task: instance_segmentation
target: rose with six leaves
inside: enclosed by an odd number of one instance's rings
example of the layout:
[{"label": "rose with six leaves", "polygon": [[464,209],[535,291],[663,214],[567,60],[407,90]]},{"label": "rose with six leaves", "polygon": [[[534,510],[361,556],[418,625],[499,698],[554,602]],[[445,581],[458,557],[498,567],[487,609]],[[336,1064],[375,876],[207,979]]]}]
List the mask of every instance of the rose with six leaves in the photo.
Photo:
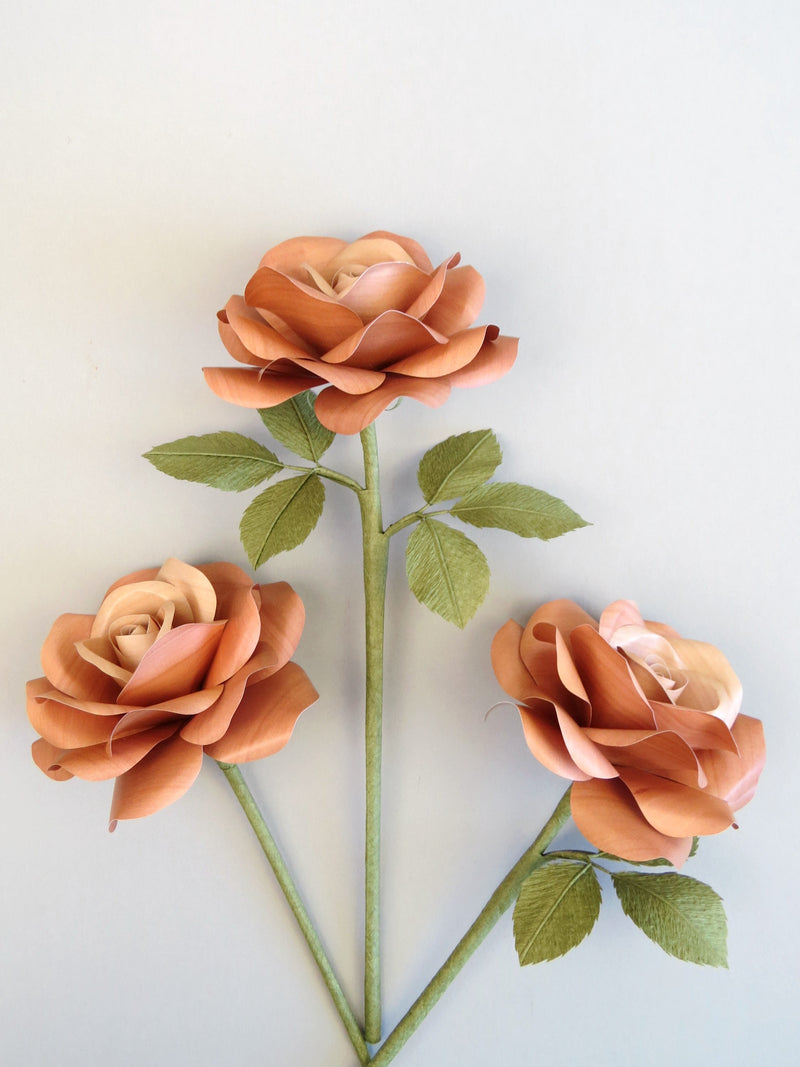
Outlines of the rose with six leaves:
[{"label": "rose with six leaves", "polygon": [[287,240],[268,251],[241,296],[233,296],[218,315],[221,338],[231,356],[245,366],[238,368],[204,368],[207,384],[223,399],[250,408],[270,408],[308,389],[324,386],[316,401],[316,414],[322,424],[338,434],[359,433],[399,397],[408,396],[434,407],[445,403],[452,386],[478,386],[505,375],[516,359],[517,339],[501,336],[496,326],[471,327],[483,303],[484,281],[472,266],[460,266],[458,253],[435,268],[418,242],[386,231],[375,231],[350,244],[331,237],[303,237]]},{"label": "rose with six leaves", "polygon": [[56,621],[42,649],[43,677],[27,683],[27,708],[31,723],[41,736],[31,747],[36,764],[53,779],[116,780],[109,823],[151,814],[183,795],[200,772],[204,752],[220,761],[238,763],[269,756],[286,745],[299,714],[318,698],[304,671],[291,660],[304,626],[304,605],[287,583],[255,585],[239,567],[225,562],[193,567],[172,558],[162,566],[130,574],[111,586],[96,615],[64,614]]}]

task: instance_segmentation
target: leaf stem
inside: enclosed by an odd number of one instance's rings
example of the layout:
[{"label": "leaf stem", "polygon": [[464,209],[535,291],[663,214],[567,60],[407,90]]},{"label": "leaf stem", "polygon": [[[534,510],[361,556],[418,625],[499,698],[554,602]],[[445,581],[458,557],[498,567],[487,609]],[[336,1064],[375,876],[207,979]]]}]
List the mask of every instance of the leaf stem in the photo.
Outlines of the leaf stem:
[{"label": "leaf stem", "polygon": [[391,537],[405,528],[425,518],[429,518],[437,515],[452,514],[451,509],[439,509],[435,511],[428,511],[429,504],[426,506],[399,519],[386,528],[385,533],[387,537]]},{"label": "leaf stem", "polygon": [[307,912],[284,860],[259,808],[237,765],[217,761],[250,823],[309,947],[346,1029],[360,1063],[364,1065],[370,1062],[368,1050],[362,1032],[329,961],[315,928]]},{"label": "leaf stem", "polygon": [[372,1059],[374,1067],[382,1067],[391,1062],[429,1013],[475,951],[518,896],[522,884],[535,868],[546,861],[545,850],[563,826],[570,814],[570,790],[568,789],[535,840],[503,879],[464,936],[434,977]]},{"label": "leaf stem", "polygon": [[384,623],[389,544],[389,536],[383,531],[377,441],[374,424],[370,424],[361,434],[366,487],[359,492],[363,535],[363,563],[365,602],[366,673],[365,724],[366,772],[365,882],[365,1037],[370,1044],[378,1043],[381,1035],[380,892],[381,772]]},{"label": "leaf stem", "polygon": [[342,473],[329,468],[318,465],[311,467],[301,465],[281,464],[285,469],[296,471],[303,473],[311,473],[335,482],[344,486],[358,493],[363,491],[363,487],[354,479]]}]

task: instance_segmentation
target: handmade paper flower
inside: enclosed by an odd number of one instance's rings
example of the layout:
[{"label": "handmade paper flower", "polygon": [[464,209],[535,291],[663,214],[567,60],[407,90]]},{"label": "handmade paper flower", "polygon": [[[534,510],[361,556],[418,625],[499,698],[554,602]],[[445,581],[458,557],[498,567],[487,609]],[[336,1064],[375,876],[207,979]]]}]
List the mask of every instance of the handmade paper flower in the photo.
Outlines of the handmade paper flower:
[{"label": "handmade paper flower", "polygon": [[751,799],[766,756],[761,721],[739,713],[742,693],[738,678],[721,652],[709,644],[685,639],[666,625],[643,620],[634,602],[618,601],[606,608],[598,623],[574,602],[560,599],[537,609],[524,628],[511,620],[499,630],[492,645],[492,662],[499,682],[519,706],[525,738],[532,753],[549,769],[574,782],[571,793],[572,816],[583,835],[598,848],[633,861],[663,857],[680,867],[689,854],[693,836],[717,833],[734,823],[734,813]]},{"label": "handmade paper flower", "polygon": [[31,747],[36,764],[53,779],[116,780],[111,807],[110,830],[118,820],[141,817],[159,810],[184,794],[200,771],[204,752],[223,762],[245,762],[273,754],[287,743],[299,714],[318,697],[304,671],[290,660],[305,624],[303,603],[289,585],[282,582],[258,586],[238,567],[226,562],[194,567],[171,558],[163,566],[130,574],[111,586],[96,615],[64,614],[56,621],[41,651],[45,676],[27,683],[27,708],[30,721],[41,737]]},{"label": "handmade paper flower", "polygon": [[479,386],[505,374],[515,361],[518,340],[500,335],[497,326],[471,327],[483,302],[484,282],[472,266],[460,266],[458,253],[435,268],[417,241],[379,230],[350,244],[332,237],[302,237],[285,241],[267,252],[242,296],[233,296],[218,316],[220,335],[228,351],[244,368],[204,368],[207,383],[221,398],[252,409],[274,406],[310,388],[324,386],[315,403],[320,422],[335,433],[359,433],[398,397],[410,396],[432,407],[445,402],[452,386]]}]

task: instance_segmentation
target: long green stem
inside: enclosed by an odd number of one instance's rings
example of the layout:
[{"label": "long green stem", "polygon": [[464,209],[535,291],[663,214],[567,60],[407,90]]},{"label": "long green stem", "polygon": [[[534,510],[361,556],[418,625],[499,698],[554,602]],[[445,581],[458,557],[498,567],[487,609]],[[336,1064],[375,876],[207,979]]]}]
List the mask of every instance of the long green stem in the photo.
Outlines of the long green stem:
[{"label": "long green stem", "polygon": [[568,789],[535,841],[511,869],[492,895],[465,935],[437,973],[370,1062],[377,1067],[382,1067],[391,1062],[422,1022],[463,967],[516,898],[525,879],[542,862],[544,851],[553,840],[569,816],[570,810],[569,790]]},{"label": "long green stem", "polygon": [[363,535],[363,560],[365,603],[366,669],[365,733],[366,755],[365,903],[365,1036],[369,1043],[377,1043],[381,1036],[380,890],[381,771],[384,623],[389,537],[383,532],[377,444],[374,423],[360,433],[364,458],[365,487],[359,494]]},{"label": "long green stem", "polygon": [[245,781],[238,765],[218,762],[251,825],[310,949],[346,1029],[361,1064],[370,1063],[369,1054],[363,1035],[332,968],[318,935],[301,899],[284,860],[257,804]]}]

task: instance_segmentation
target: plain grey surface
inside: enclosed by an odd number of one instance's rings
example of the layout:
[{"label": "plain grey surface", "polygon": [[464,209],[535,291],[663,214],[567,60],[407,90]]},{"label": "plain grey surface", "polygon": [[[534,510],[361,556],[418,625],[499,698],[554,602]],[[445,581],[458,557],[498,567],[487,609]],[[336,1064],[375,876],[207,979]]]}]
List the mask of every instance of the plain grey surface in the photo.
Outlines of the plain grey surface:
[{"label": "plain grey surface", "polygon": [[[522,337],[517,368],[494,386],[455,393],[438,412],[407,401],[378,423],[390,518],[415,506],[414,470],[421,451],[450,434],[492,425],[504,446],[503,478],[530,482],[563,497],[594,525],[547,545],[478,531],[494,575],[489,599],[463,634],[414,603],[404,584],[401,537],[394,543],[389,600],[384,812],[385,1024],[395,1023],[550,811],[562,785],[529,757],[513,710],[485,711],[502,696],[487,663],[494,630],[554,596],[573,596],[595,613],[618,596],[637,599],[645,615],[722,647],[744,681],[747,711],[765,719],[769,761],[757,798],[741,814],[741,829],[707,840],[687,870],[723,894],[730,919],[730,972],[693,968],[666,957],[627,922],[609,891],[593,936],[561,961],[519,971],[506,917],[396,1062],[687,1065],[790,1062],[797,1043],[797,660],[798,146],[798,8],[793,2],[418,3],[98,3],[45,1],[7,11],[2,49],[3,415],[3,684],[0,1058],[6,1065],[351,1065],[350,1046],[225,780],[209,766],[187,796],[164,812],[105,833],[111,784],[51,783],[30,762],[21,686],[39,671],[37,649],[58,613],[92,611],[114,578],[167,557],[244,562],[236,527],[248,499],[166,479],[139,457],[155,443],[222,428],[259,435],[258,416],[222,403],[205,388],[199,368],[228,361],[215,332],[215,310],[244,285],[266,247],[303,232],[347,237],[383,227],[417,237],[437,262],[458,249],[487,279],[486,320]],[[303,596],[309,619],[298,656],[323,694],[283,753],[247,770],[353,1000],[361,1001],[362,732],[358,528],[350,497],[331,486],[325,514],[308,545],[263,567],[261,580],[289,579]],[[357,470],[358,442],[339,439],[330,460]]]}]

